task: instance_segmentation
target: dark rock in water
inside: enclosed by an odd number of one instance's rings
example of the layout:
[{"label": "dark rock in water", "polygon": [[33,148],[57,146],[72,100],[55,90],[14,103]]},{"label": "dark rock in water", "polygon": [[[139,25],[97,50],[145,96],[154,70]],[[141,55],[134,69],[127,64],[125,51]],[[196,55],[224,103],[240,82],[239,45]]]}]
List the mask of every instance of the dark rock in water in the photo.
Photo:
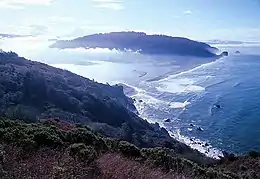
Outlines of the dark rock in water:
[{"label": "dark rock in water", "polygon": [[240,51],[235,51],[236,54],[240,54]]},{"label": "dark rock in water", "polygon": [[197,129],[198,131],[202,131],[204,130],[200,127],[198,127]]},{"label": "dark rock in water", "polygon": [[168,118],[169,119],[165,119],[164,122],[170,122],[172,121]]},{"label": "dark rock in water", "polygon": [[144,100],[139,100],[140,103],[144,102],[142,101]]},{"label": "dark rock in water", "polygon": [[210,144],[206,143],[202,146],[204,147],[208,147],[209,145]]},{"label": "dark rock in water", "polygon": [[221,108],[221,106],[217,104],[218,105],[214,105],[218,108]]},{"label": "dark rock in water", "polygon": [[194,127],[194,124],[190,124],[190,127]]},{"label": "dark rock in water", "polygon": [[222,52],[220,55],[221,57],[228,56],[230,54],[226,51]]}]

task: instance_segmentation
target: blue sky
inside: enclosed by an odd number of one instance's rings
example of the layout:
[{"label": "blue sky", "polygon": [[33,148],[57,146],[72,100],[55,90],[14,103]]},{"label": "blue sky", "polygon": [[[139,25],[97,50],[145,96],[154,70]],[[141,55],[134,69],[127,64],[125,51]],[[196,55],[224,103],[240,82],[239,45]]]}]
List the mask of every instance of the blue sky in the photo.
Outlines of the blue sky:
[{"label": "blue sky", "polygon": [[197,40],[205,40],[214,39],[231,40],[260,41],[260,0],[0,0],[0,33],[24,34],[57,36],[79,36],[99,32],[122,31],[130,30],[164,34],[175,36],[182,36]]}]

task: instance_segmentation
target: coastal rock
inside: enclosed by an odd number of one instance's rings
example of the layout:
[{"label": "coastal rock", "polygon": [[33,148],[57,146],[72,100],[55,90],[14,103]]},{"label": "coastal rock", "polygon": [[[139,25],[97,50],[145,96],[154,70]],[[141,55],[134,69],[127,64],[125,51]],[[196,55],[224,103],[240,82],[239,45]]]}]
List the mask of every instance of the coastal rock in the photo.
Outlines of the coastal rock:
[{"label": "coastal rock", "polygon": [[209,145],[210,144],[206,143],[202,146],[204,147],[208,147]]},{"label": "coastal rock", "polygon": [[224,57],[229,55],[230,54],[226,51],[222,52],[222,54],[221,52],[220,57]]},{"label": "coastal rock", "polygon": [[218,104],[214,105],[217,106],[215,107],[220,109],[222,107]]},{"label": "coastal rock", "polygon": [[167,118],[168,119],[164,119],[164,122],[168,123],[171,122],[171,119]]}]

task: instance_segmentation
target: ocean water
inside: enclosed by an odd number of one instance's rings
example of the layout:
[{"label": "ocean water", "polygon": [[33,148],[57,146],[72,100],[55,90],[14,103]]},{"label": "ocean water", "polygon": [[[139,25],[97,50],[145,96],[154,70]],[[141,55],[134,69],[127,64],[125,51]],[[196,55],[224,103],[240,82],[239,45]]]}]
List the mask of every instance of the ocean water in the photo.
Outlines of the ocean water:
[{"label": "ocean water", "polygon": [[[84,76],[93,78],[99,81],[106,81],[113,84],[118,83],[123,83],[136,92],[127,95],[136,99],[136,106],[141,116],[151,122],[157,122],[164,127],[177,139],[190,145],[211,156],[216,156],[221,155],[220,150],[237,153],[244,153],[253,150],[260,150],[260,133],[260,71],[260,55],[240,54],[238,55],[233,55],[186,70],[175,73],[174,72],[180,70],[175,66],[170,67],[170,63],[164,62],[157,66],[148,62],[126,64],[113,62],[99,61],[99,65],[87,66],[75,66],[59,64],[54,65],[54,66],[68,69]],[[168,118],[172,122],[163,122]],[[147,73],[147,76],[141,76]],[[197,129],[200,127],[203,131]],[[152,76],[148,76],[151,72]],[[216,105],[220,105],[219,109]],[[95,71],[99,73],[92,73]],[[159,76],[161,78],[155,79]]]},{"label": "ocean water", "polygon": [[[157,122],[162,126],[166,128],[173,137],[213,157],[221,156],[221,150],[239,154],[254,150],[260,151],[260,61],[259,46],[252,46],[248,45],[232,46],[226,45],[221,47],[221,49],[230,51],[230,56],[219,59],[202,59],[186,57],[162,56],[145,56],[134,53],[123,53],[115,51],[104,50],[98,49],[90,51],[81,49],[69,50],[59,50],[49,49],[46,41],[37,41],[37,43],[40,48],[34,49],[33,53],[29,50],[30,46],[19,46],[17,41],[13,40],[16,46],[13,46],[12,41],[6,41],[9,43],[1,43],[0,48],[10,50],[15,47],[14,51],[18,51],[19,54],[33,60],[44,62],[56,67],[66,69],[83,76],[100,82],[112,84],[122,83],[126,85],[126,91],[128,95],[136,100],[135,104],[139,112],[141,117],[151,122]],[[236,49],[240,51],[240,54],[235,54]],[[171,122],[164,122],[168,118]],[[22,44],[26,43],[23,39]]]}]

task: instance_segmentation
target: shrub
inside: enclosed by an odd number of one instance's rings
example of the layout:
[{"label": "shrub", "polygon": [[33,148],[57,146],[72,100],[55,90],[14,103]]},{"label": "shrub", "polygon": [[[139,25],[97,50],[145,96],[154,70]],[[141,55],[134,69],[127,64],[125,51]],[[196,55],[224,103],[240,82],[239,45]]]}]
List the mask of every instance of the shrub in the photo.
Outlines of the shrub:
[{"label": "shrub", "polygon": [[110,150],[114,151],[118,148],[119,142],[118,140],[110,138],[105,138],[103,139],[106,145]]},{"label": "shrub", "polygon": [[[5,161],[5,151],[2,149],[2,147],[0,146],[0,166],[3,165],[4,162]],[[1,167],[0,167],[1,168]]]},{"label": "shrub", "polygon": [[0,129],[0,139],[1,139],[5,132],[5,130],[1,128]]},{"label": "shrub", "polygon": [[76,129],[69,131],[66,137],[66,141],[70,143],[83,143],[89,145],[94,145],[94,143],[97,139],[95,135],[91,132],[83,128],[78,128],[80,129]]},{"label": "shrub", "polygon": [[79,151],[79,156],[81,160],[85,161],[90,162],[94,161],[97,157],[97,153],[93,147],[89,146],[88,147]]},{"label": "shrub", "polygon": [[251,151],[247,154],[251,157],[254,158],[260,157],[260,153],[255,151]]},{"label": "shrub", "polygon": [[33,140],[39,145],[54,146],[61,145],[62,143],[61,139],[57,136],[53,135],[48,132],[43,130],[43,131],[36,132],[34,135]]},{"label": "shrub", "polygon": [[1,120],[4,124],[2,124],[2,128],[12,127],[15,126],[16,122],[12,120],[8,120],[4,118],[0,118]]},{"label": "shrub", "polygon": [[94,147],[95,147],[97,151],[103,151],[108,149],[108,147],[103,139],[99,137],[97,137],[97,139],[94,143]]},{"label": "shrub", "polygon": [[3,140],[7,142],[14,142],[15,140],[14,134],[10,132],[7,132],[5,131],[2,137]]},{"label": "shrub", "polygon": [[122,154],[126,155],[127,156],[139,157],[141,156],[141,152],[140,152],[139,148],[136,147],[136,146],[125,141],[120,141],[118,147],[119,151],[123,153]]},{"label": "shrub", "polygon": [[4,128],[5,127],[5,123],[0,119],[0,128]]},{"label": "shrub", "polygon": [[32,150],[33,149],[37,146],[36,142],[30,138],[25,138],[27,139],[22,139],[19,141],[19,145],[24,149],[28,151]]},{"label": "shrub", "polygon": [[76,143],[69,146],[69,154],[74,157],[75,156],[79,153],[80,150],[85,149],[87,148],[85,144],[81,143]]},{"label": "shrub", "polygon": [[81,160],[82,161],[92,162],[92,161],[96,159],[97,155],[97,154],[96,150],[92,147],[90,146],[86,146],[86,145],[82,143],[78,143],[76,144],[72,144],[69,148],[69,154],[75,158],[77,158]]}]

